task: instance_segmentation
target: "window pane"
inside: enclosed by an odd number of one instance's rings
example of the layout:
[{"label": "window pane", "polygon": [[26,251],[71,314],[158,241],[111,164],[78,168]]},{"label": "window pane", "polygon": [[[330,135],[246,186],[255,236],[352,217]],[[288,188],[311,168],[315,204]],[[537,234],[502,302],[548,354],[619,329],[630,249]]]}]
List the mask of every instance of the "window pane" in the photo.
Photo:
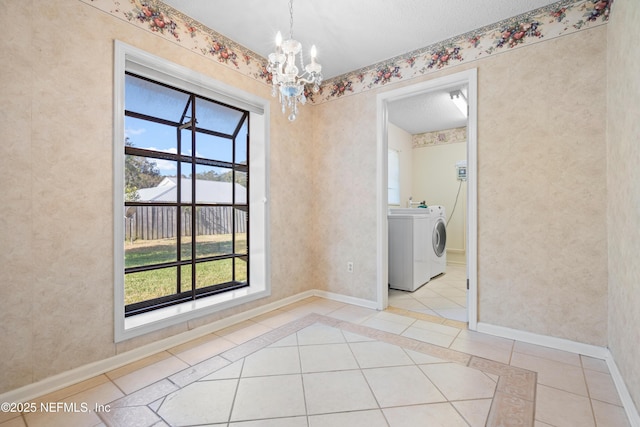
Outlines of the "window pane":
[{"label": "window pane", "polygon": [[181,155],[188,156],[192,156],[192,131],[188,127],[184,129],[180,130],[180,151]]},{"label": "window pane", "polygon": [[198,127],[230,135],[233,133],[243,117],[243,112],[198,97],[196,100],[196,112]]},{"label": "window pane", "polygon": [[235,258],[235,273],[236,275],[235,280],[238,282],[247,282],[247,262],[242,258]]},{"label": "window pane", "polygon": [[[176,303],[206,295],[211,291],[224,291],[234,286],[234,276],[245,282],[248,277],[247,223],[248,219],[248,112],[200,97],[195,93],[189,93],[125,73],[125,146],[124,153],[125,173],[124,227],[123,244],[125,251],[125,297],[130,308],[126,315],[133,315],[140,309],[152,309],[167,303]],[[235,252],[246,259],[238,261]],[[142,273],[126,271],[148,269]]]},{"label": "window pane", "polygon": [[248,174],[244,172],[236,171],[235,174],[235,179],[236,183],[235,188],[235,204],[247,204],[247,190]]},{"label": "window pane", "polygon": [[199,132],[196,135],[196,157],[223,161],[231,163],[233,160],[233,140],[229,138],[224,138]]},{"label": "window pane", "polygon": [[196,243],[196,256],[199,258],[223,255],[232,254],[232,208],[228,207],[198,207],[196,217],[197,230]]},{"label": "window pane", "polygon": [[191,291],[192,287],[192,266],[190,265],[184,265],[180,267],[181,269],[181,287],[180,291],[183,292]]},{"label": "window pane", "polygon": [[240,164],[247,164],[247,152],[248,120],[245,121],[239,133],[236,138],[235,145],[235,163]]},{"label": "window pane", "polygon": [[247,213],[241,210],[237,209],[235,211],[236,228],[235,229],[235,254],[248,254],[247,245]]},{"label": "window pane", "polygon": [[231,204],[233,199],[232,196],[231,169],[201,165],[197,165],[196,170],[196,203],[214,203]]},{"label": "window pane", "polygon": [[190,95],[131,75],[125,75],[125,109],[131,111],[176,122],[179,122],[188,103]]},{"label": "window pane", "polygon": [[189,206],[181,208],[181,260],[188,260],[192,259],[192,236],[192,220],[193,222],[192,208]]},{"label": "window pane", "polygon": [[125,305],[174,294],[176,290],[176,268],[172,267],[155,270],[125,274]]},{"label": "window pane", "polygon": [[[174,154],[177,154],[177,132],[175,127],[146,120],[125,116],[125,137],[126,145],[133,147]],[[190,143],[190,138],[186,143]]]},{"label": "window pane", "polygon": [[145,157],[129,155],[125,155],[125,178],[124,182],[125,188],[125,201],[175,201],[175,197],[173,200],[167,199],[166,188],[157,188],[163,182],[164,178],[161,174],[158,166],[158,162],[171,163],[176,164],[173,162]]},{"label": "window pane", "polygon": [[223,259],[225,260],[209,261],[195,264],[196,272],[196,288],[202,288],[219,284],[231,282],[232,280],[232,259]]},{"label": "window pane", "polygon": [[176,207],[152,206],[139,206],[137,207],[127,207],[125,211],[125,268],[144,266],[176,261],[177,257],[176,242],[177,211]]}]

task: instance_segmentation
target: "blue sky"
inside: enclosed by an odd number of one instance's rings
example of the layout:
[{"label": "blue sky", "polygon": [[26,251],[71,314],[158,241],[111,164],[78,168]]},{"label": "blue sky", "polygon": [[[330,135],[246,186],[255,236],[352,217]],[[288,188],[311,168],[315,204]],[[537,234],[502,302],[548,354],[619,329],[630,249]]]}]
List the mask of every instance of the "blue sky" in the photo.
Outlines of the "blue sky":
[{"label": "blue sky", "polygon": [[[151,83],[128,75],[126,79],[125,95],[126,109],[153,116],[177,122],[179,121],[189,98],[187,94]],[[177,134],[175,128],[162,124],[125,116],[125,137],[131,141],[135,147],[177,154]],[[198,126],[230,133],[237,123],[241,113],[203,99],[196,100],[198,115]],[[230,162],[232,161],[232,140],[199,133],[196,137],[196,156],[206,158]],[[176,174],[176,162],[158,159],[155,162],[161,174],[170,176]],[[187,130],[182,130],[182,154],[192,155],[191,140],[191,132]],[[240,162],[246,159],[246,150],[240,142],[237,148],[236,161]]]}]

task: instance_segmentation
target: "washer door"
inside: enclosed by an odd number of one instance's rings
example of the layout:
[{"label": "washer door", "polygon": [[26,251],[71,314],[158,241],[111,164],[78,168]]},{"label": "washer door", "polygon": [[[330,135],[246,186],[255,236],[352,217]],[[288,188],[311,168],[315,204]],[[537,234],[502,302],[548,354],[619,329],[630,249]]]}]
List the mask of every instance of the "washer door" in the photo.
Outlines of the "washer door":
[{"label": "washer door", "polygon": [[446,226],[444,221],[442,218],[438,218],[435,223],[432,235],[432,239],[433,249],[437,257],[441,257],[444,253],[446,245]]}]

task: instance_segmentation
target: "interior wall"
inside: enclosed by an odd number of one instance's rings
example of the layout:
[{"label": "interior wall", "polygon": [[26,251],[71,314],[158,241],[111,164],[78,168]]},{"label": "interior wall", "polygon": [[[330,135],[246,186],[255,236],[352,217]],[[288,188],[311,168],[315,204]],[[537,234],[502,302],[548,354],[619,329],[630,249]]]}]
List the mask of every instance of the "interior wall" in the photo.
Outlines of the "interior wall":
[{"label": "interior wall", "polygon": [[640,3],[634,0],[615,0],[608,26],[607,89],[607,126],[608,190],[609,272],[609,347],[635,404],[636,408],[640,408],[640,360],[638,356],[638,344],[640,340],[640,264],[636,260],[640,250],[640,149],[638,138],[640,134],[640,53],[637,44],[640,39]]},{"label": "interior wall", "polygon": [[478,147],[479,169],[479,282],[480,320],[484,322],[600,346],[606,346],[607,290],[606,180],[606,88],[604,84],[594,86],[593,82],[604,82],[606,78],[606,28],[594,28],[571,36],[555,39],[530,48],[511,52],[508,59],[500,57],[486,59],[479,73],[479,138]]},{"label": "interior wall", "polygon": [[[368,92],[313,106],[313,156],[314,174],[311,225],[315,242],[312,251],[314,273],[313,277],[314,287],[343,295],[375,302],[377,297],[376,232],[377,221],[376,184],[376,104],[375,91]],[[355,263],[353,273],[346,272],[348,261]]]},{"label": "interior wall", "polygon": [[[388,123],[388,148],[393,149],[399,152],[400,184],[400,202],[399,207],[407,207],[408,199],[413,195],[412,178],[413,163],[412,159],[413,155],[412,150],[412,135],[392,123]],[[414,201],[418,200],[414,197]]]},{"label": "interior wall", "polygon": [[0,40],[3,65],[0,69],[0,81],[4,82],[0,97],[3,108],[0,120],[3,142],[0,146],[0,165],[4,178],[0,184],[3,201],[0,205],[0,236],[4,249],[0,253],[0,285],[0,394],[56,374],[266,303],[273,302],[312,288],[309,267],[312,263],[308,222],[310,216],[311,158],[308,133],[311,126],[310,112],[304,109],[293,125],[280,113],[276,101],[272,102],[270,161],[271,297],[117,344],[113,336],[113,173],[112,169],[113,113],[113,46],[116,39],[267,99],[271,99],[268,86],[201,56],[82,2],[62,0],[42,1],[3,2],[0,24],[8,35]]},{"label": "interior wall", "polygon": [[[607,270],[605,136],[605,80],[606,28],[597,27],[469,63],[393,86],[397,88],[474,67],[478,69],[479,112],[478,121],[479,320],[488,323],[598,345],[607,345]],[[315,200],[313,214],[317,245],[317,285],[337,293],[375,300],[376,256],[376,123],[375,94],[388,89],[383,88],[340,98],[314,107],[315,149]],[[345,263],[349,257],[357,257],[356,270],[350,277],[346,272]]]},{"label": "interior wall", "polygon": [[[425,200],[427,205],[441,205],[445,207],[447,222],[447,262],[451,261],[449,253],[456,254],[455,259],[464,262],[466,217],[466,182],[458,181],[455,166],[456,162],[467,159],[466,142],[460,142],[422,147],[413,148],[413,178],[414,200],[419,201]],[[459,189],[457,206],[453,211]]]}]

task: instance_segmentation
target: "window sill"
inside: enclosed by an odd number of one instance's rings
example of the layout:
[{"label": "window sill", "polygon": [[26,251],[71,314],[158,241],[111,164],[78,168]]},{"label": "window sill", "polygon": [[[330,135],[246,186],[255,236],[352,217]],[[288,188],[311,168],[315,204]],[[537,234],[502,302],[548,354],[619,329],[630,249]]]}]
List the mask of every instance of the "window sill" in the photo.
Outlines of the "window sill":
[{"label": "window sill", "polygon": [[124,330],[116,335],[116,343],[184,322],[196,318],[249,302],[270,295],[270,291],[263,286],[250,286],[243,288],[221,293],[212,296],[135,315],[124,319]]}]

